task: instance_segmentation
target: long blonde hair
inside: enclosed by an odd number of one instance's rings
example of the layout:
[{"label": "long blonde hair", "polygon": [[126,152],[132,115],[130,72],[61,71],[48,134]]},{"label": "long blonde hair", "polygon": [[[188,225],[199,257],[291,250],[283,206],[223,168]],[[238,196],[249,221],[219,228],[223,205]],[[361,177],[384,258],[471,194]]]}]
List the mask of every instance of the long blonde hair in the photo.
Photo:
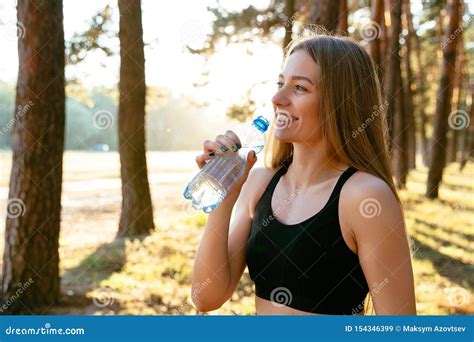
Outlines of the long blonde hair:
[{"label": "long blonde hair", "polygon": [[[309,54],[316,64],[320,67],[321,77],[319,89],[321,93],[320,115],[322,139],[327,143],[329,163],[341,162],[378,177],[386,182],[393,192],[399,204],[401,204],[393,179],[388,147],[388,141],[389,137],[386,116],[386,105],[382,104],[380,84],[373,62],[367,52],[353,38],[331,36],[327,34],[319,34],[314,37],[301,39],[294,41],[288,46],[285,59],[296,51],[302,50]],[[293,150],[293,143],[281,142],[270,134],[271,139],[264,158],[267,167],[277,168],[284,163],[292,160]]]}]

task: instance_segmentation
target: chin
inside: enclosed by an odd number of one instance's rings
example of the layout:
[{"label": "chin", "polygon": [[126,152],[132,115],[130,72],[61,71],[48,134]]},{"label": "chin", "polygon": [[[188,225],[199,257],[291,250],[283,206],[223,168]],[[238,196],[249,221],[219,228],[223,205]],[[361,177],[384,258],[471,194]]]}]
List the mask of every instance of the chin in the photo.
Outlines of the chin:
[{"label": "chin", "polygon": [[284,132],[286,131],[278,131],[278,130],[274,132],[274,138],[280,141],[280,142],[284,142],[291,143],[295,141],[295,137],[291,134],[287,133]]}]

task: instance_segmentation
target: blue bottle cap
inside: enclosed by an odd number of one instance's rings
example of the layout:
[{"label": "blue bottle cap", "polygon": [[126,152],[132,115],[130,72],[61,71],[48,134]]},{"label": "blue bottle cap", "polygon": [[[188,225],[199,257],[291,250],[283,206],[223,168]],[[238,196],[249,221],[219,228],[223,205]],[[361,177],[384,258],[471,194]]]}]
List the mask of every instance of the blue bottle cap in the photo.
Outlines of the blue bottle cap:
[{"label": "blue bottle cap", "polygon": [[263,133],[266,132],[270,124],[269,125],[269,121],[262,116],[258,116],[253,122],[253,125]]}]

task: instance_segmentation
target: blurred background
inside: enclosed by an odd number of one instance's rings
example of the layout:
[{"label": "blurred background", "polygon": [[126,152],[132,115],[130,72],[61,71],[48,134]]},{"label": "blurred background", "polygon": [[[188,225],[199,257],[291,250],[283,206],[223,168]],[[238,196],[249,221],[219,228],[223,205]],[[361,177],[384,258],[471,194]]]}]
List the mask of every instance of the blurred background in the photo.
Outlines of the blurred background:
[{"label": "blurred background", "polygon": [[[271,99],[283,59],[284,49],[292,39],[312,35],[317,24],[336,34],[353,37],[365,47],[373,59],[381,79],[391,127],[392,156],[396,181],[404,204],[407,227],[413,248],[418,314],[473,314],[474,180],[473,151],[474,45],[473,2],[456,0],[366,0],[156,1],[147,0],[91,1],[0,1],[0,226],[2,258],[2,314],[198,314],[191,302],[190,278],[193,258],[208,216],[192,209],[181,193],[198,169],[194,161],[204,142],[259,114],[272,119]],[[255,314],[254,289],[246,271],[231,300],[212,314]],[[256,166],[264,166],[262,153]]]}]

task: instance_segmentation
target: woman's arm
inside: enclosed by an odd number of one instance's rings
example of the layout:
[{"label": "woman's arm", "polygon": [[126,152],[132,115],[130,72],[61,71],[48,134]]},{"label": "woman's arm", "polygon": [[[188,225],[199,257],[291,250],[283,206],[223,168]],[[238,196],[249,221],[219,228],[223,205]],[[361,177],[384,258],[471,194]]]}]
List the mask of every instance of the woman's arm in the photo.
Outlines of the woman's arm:
[{"label": "woman's arm", "polygon": [[[249,201],[252,194],[252,185],[256,180],[255,174],[262,173],[257,169],[251,171],[245,184],[234,189],[209,216],[198,250],[195,257],[192,278],[192,299],[197,309],[204,312],[215,310],[221,307],[230,297],[234,291],[241,277],[246,265],[245,254],[245,249],[252,220],[249,214]],[[235,204],[235,215],[230,225],[231,214]]]},{"label": "woman's arm", "polygon": [[357,172],[347,183],[344,196],[341,196],[341,206],[345,209],[346,225],[351,230],[356,241],[360,263],[367,281],[374,304],[376,315],[416,315],[416,305],[411,255],[402,211],[394,195],[389,187],[385,182],[374,176],[363,172]]}]

